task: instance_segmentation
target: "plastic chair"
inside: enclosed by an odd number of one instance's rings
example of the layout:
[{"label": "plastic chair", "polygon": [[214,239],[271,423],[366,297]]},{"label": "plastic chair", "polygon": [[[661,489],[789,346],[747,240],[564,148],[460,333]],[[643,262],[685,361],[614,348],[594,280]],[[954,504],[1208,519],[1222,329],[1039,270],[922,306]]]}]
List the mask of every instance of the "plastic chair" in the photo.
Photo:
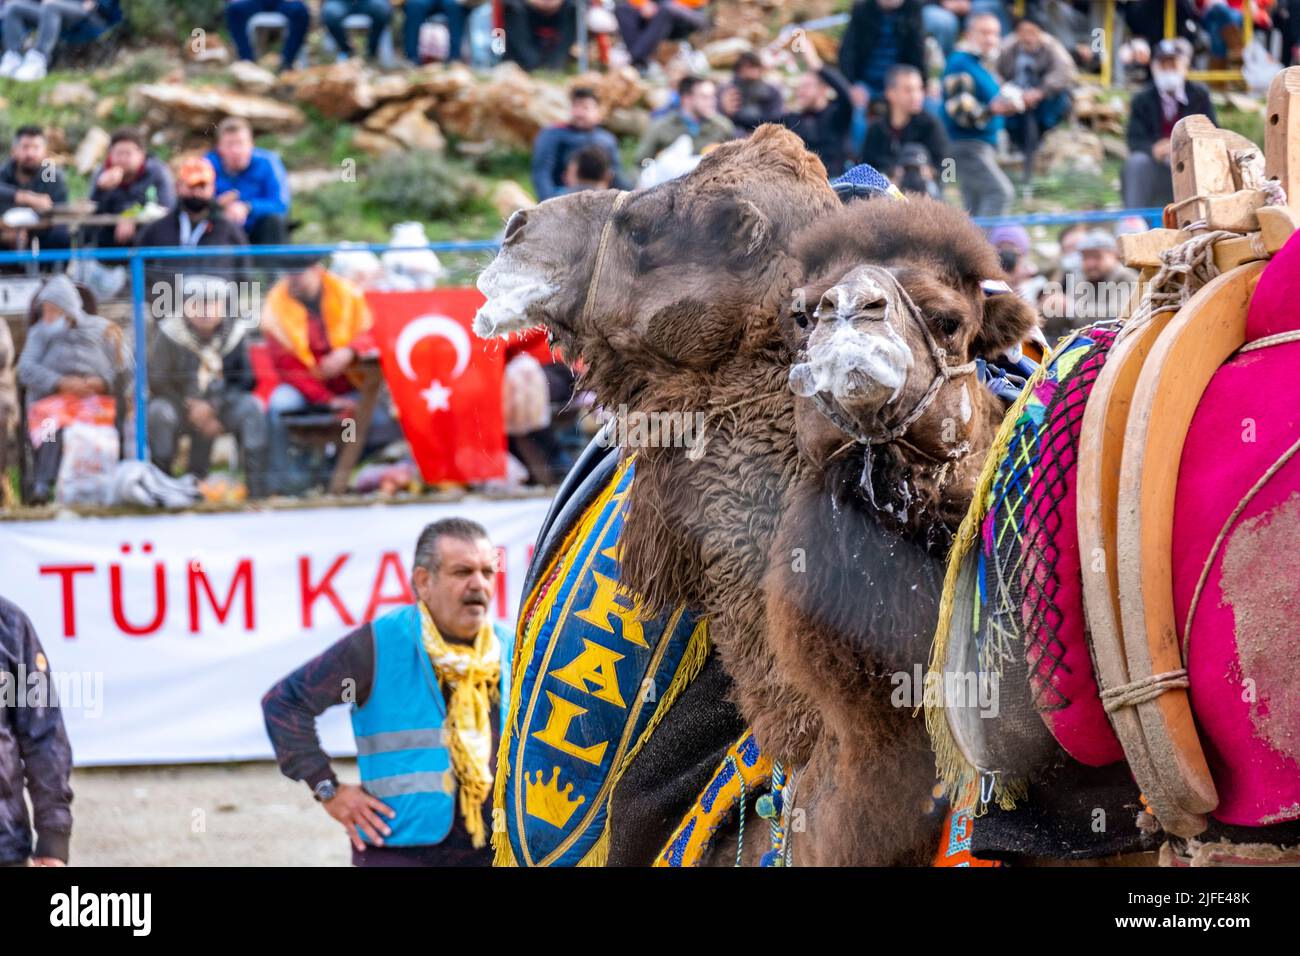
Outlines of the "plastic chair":
[{"label": "plastic chair", "polygon": [[[286,32],[289,26],[288,19],[285,15],[277,12],[260,12],[253,15],[247,23],[246,32],[249,44],[256,50],[258,48],[257,35],[260,30]],[[307,43],[304,42],[294,66],[300,68],[307,66]]]}]

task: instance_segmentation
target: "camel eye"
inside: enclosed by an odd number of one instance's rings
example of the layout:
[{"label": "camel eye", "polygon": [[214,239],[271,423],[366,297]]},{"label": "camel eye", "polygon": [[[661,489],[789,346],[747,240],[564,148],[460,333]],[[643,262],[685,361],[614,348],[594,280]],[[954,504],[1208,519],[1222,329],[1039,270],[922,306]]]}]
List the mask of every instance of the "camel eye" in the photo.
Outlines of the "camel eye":
[{"label": "camel eye", "polygon": [[946,335],[952,335],[956,333],[961,326],[962,322],[961,316],[951,313],[937,315],[936,319],[940,329]]},{"label": "camel eye", "polygon": [[795,321],[800,328],[808,329],[809,323],[809,318],[806,312],[802,311],[793,312]]},{"label": "camel eye", "polygon": [[629,238],[635,245],[644,246],[650,242],[652,237],[652,228],[647,224],[638,224],[631,227],[628,234]]}]

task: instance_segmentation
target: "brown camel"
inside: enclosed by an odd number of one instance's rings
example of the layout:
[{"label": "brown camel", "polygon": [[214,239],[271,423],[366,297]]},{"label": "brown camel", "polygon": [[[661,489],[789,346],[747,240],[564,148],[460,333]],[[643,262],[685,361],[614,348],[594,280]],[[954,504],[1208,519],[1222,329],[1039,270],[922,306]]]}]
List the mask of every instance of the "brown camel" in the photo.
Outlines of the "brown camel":
[{"label": "brown camel", "polygon": [[[991,248],[954,273],[952,242],[977,230],[945,207],[902,206],[900,246],[872,246],[867,235],[839,236],[816,226],[793,253],[794,234],[840,209],[821,166],[794,135],[778,127],[763,127],[747,140],[718,147],[688,176],[620,199],[608,190],[561,197],[511,217],[499,256],[478,281],[488,299],[475,324],[482,336],[545,323],[568,354],[584,357],[585,383],[611,411],[701,415],[703,428],[693,447],[639,447],[630,510],[622,536],[623,580],[650,614],[684,601],[710,616],[710,635],[734,686],[732,694],[765,751],[798,768],[819,755],[798,793],[829,831],[842,813],[846,832],[871,834],[851,818],[875,813],[866,801],[850,807],[862,770],[845,777],[838,798],[827,770],[849,750],[842,732],[818,745],[822,717],[847,722],[846,675],[837,675],[825,690],[806,679],[813,667],[833,659],[791,660],[786,648],[809,634],[770,636],[764,587],[771,554],[788,566],[789,547],[773,547],[783,509],[803,503],[788,498],[801,464],[796,442],[795,398],[787,382],[799,337],[782,333],[804,275],[819,277],[803,298],[814,303],[848,271],[865,263],[906,263],[911,271],[900,277],[954,356],[998,350],[1028,328],[1019,309],[980,299],[977,280],[1001,275]],[[822,409],[801,402],[799,438],[809,469],[841,475],[850,456],[833,450],[850,441],[823,417],[828,409],[844,425],[849,415],[867,428],[871,418],[862,404],[863,382],[851,374],[845,391]],[[982,449],[987,401],[971,380],[970,389],[949,382],[900,444],[873,455],[874,468],[904,468],[904,448],[926,449],[928,426],[946,412],[962,421],[962,439]],[[939,461],[916,462],[916,475],[947,465],[943,482],[912,482],[918,505],[899,521],[920,527],[941,505],[953,525],[970,495],[966,458],[948,464],[944,448]],[[884,768],[899,764],[897,745],[906,741],[907,783],[934,775],[914,770],[910,735],[884,714],[877,757]],[[932,357],[918,351],[895,402],[909,408],[933,377]],[[823,854],[825,861],[920,861],[917,852],[880,851],[847,843],[843,852]],[[796,545],[821,556],[853,539],[834,521],[822,522],[826,540]],[[935,540],[911,583],[929,589],[944,542]],[[921,628],[910,609],[897,643],[909,647]],[[915,222],[945,215],[935,232],[918,232]],[[831,655],[843,628],[826,634],[825,653]],[[845,551],[845,559],[865,564],[866,556]],[[865,223],[831,217],[856,231]],[[797,611],[777,603],[784,622]],[[884,630],[879,616],[861,622]],[[799,493],[817,498],[803,479]],[[965,232],[949,229],[955,215]],[[908,344],[920,332],[903,329]]]},{"label": "brown camel", "polygon": [[[547,326],[568,355],[581,355],[587,364],[583,382],[606,408],[636,413],[703,415],[695,447],[637,447],[637,471],[622,537],[622,579],[651,614],[684,601],[710,616],[710,636],[735,687],[736,702],[767,748],[806,756],[815,735],[807,702],[792,700],[764,648],[762,583],[784,491],[795,476],[793,397],[786,383],[790,355],[779,325],[803,270],[787,249],[795,232],[839,207],[822,165],[792,132],[771,125],[711,152],[690,175],[629,196],[617,210],[613,191],[576,193],[511,216],[500,253],[478,282],[488,300],[475,321],[479,335],[500,334],[539,323]],[[600,276],[593,276],[602,233],[605,239]]]},{"label": "brown camel", "polygon": [[768,576],[768,639],[780,673],[816,705],[821,733],[810,759],[797,773],[795,804],[805,811],[806,831],[793,834],[795,860],[818,865],[925,865],[934,855],[941,821],[926,810],[935,781],[934,763],[923,722],[913,711],[920,698],[902,694],[926,660],[938,613],[945,557],[1005,408],[976,378],[971,359],[992,356],[1022,341],[1038,321],[1032,309],[1014,294],[985,295],[980,283],[1002,275],[995,251],[963,212],[924,198],[905,204],[878,200],[849,206],[803,233],[794,246],[809,275],[787,323],[787,337],[803,352],[791,375],[791,385],[807,395],[796,403],[798,443],[807,465],[787,494]]}]

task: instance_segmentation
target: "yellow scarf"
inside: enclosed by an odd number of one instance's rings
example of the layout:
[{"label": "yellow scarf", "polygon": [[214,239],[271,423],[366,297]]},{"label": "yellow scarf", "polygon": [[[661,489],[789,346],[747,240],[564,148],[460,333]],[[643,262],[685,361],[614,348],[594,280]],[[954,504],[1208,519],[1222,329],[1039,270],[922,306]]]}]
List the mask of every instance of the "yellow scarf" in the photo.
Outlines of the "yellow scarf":
[{"label": "yellow scarf", "polygon": [[492,791],[490,706],[499,700],[500,646],[490,622],[485,623],[471,647],[449,643],[442,637],[424,603],[420,602],[422,642],[440,681],[448,688],[447,719],[451,763],[458,782],[460,810],[474,847],[486,846],[486,832],[482,812],[484,802]]}]

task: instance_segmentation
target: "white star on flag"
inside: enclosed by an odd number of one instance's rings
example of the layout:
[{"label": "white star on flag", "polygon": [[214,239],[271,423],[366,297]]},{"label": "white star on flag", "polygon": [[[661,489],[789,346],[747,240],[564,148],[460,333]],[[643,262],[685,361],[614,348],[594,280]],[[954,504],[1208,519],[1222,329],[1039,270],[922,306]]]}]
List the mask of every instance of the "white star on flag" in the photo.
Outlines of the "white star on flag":
[{"label": "white star on flag", "polygon": [[451,394],[451,390],[435,379],[428,387],[419,393],[426,402],[429,412],[449,410],[449,398]]}]

